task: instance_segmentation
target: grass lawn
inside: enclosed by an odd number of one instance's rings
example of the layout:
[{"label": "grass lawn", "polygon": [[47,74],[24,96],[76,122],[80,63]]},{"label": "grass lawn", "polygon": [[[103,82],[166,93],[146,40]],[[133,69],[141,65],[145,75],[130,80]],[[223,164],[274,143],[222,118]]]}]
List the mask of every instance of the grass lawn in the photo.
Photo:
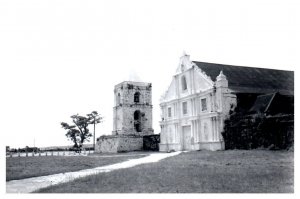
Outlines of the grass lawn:
[{"label": "grass lawn", "polygon": [[6,158],[6,181],[22,179],[32,177],[34,177],[55,174],[59,173],[75,171],[97,167],[116,163],[125,161],[129,159],[140,158],[145,156],[139,153],[133,153],[132,156],[126,156],[126,154],[121,154],[109,155],[113,157],[108,157],[104,155],[99,155],[95,154],[88,156],[53,156],[29,157],[20,157]]},{"label": "grass lawn", "polygon": [[285,151],[249,150],[251,151],[239,150],[229,150],[216,152],[204,151],[198,151],[185,153],[165,159],[157,163],[146,164],[126,169],[117,170],[112,172],[100,174],[83,178],[70,182],[45,188],[38,191],[44,193],[48,192],[53,193],[151,193],[229,193],[280,193],[278,192],[290,193],[294,193],[294,153]]}]

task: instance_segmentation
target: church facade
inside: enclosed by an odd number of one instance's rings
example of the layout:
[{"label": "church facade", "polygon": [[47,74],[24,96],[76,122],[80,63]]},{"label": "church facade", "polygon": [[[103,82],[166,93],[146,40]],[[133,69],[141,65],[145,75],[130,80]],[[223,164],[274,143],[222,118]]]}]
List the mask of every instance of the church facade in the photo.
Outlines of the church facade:
[{"label": "church facade", "polygon": [[168,89],[162,97],[160,102],[161,114],[161,119],[160,123],[161,129],[160,151],[181,150],[224,150],[225,148],[222,132],[224,128],[224,122],[229,116],[230,111],[233,111],[238,105],[240,95],[246,98],[250,94],[256,96],[260,94],[264,94],[274,92],[293,94],[293,86],[289,79],[293,78],[293,74],[285,71],[257,68],[225,65],[191,61],[189,55],[184,54],[180,59],[178,67],[170,85]]}]

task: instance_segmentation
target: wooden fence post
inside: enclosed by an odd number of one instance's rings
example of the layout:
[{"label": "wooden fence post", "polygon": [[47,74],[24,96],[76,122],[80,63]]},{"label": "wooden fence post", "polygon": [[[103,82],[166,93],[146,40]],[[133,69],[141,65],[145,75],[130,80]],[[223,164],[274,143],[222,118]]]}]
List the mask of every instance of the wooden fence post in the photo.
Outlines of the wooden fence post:
[{"label": "wooden fence post", "polygon": [[52,157],[53,155],[53,150],[52,152]]},{"label": "wooden fence post", "polygon": [[26,157],[28,157],[28,152],[26,150]]},{"label": "wooden fence post", "polygon": [[18,152],[18,157],[20,157],[20,152]]}]

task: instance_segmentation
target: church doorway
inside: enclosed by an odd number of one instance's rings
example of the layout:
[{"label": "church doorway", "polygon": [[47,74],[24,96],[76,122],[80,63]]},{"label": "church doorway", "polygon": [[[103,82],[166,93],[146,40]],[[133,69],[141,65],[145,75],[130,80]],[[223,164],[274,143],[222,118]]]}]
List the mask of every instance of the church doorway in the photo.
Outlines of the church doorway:
[{"label": "church doorway", "polygon": [[183,126],[182,129],[182,150],[190,150],[191,148],[191,126]]},{"label": "church doorway", "polygon": [[134,128],[136,132],[141,132],[141,112],[138,110],[137,109],[134,113]]}]

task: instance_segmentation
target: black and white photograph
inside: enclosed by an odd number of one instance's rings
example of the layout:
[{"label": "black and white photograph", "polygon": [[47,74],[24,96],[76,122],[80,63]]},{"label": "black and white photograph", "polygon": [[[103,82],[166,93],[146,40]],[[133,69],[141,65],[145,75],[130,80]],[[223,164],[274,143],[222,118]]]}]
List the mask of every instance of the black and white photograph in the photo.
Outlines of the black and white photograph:
[{"label": "black and white photograph", "polygon": [[33,197],[37,194],[43,197],[143,197],[246,197],[297,197],[297,159],[294,153],[297,123],[295,100],[299,62],[300,2],[293,0],[255,0],[251,1],[223,0],[198,1],[193,0],[28,0],[0,0],[0,48],[1,122],[2,146],[2,197]]}]

